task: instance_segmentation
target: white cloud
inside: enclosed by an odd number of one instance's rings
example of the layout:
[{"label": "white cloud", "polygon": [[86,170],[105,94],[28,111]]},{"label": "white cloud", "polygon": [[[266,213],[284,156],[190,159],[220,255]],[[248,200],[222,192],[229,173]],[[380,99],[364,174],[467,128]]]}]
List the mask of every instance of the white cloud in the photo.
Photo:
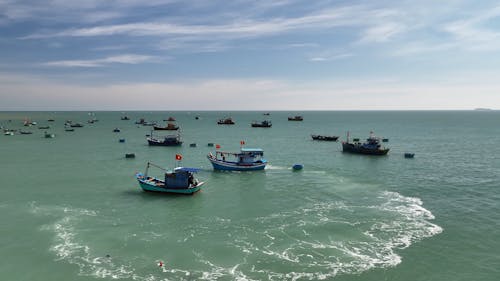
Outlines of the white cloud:
[{"label": "white cloud", "polygon": [[147,62],[158,61],[156,57],[144,55],[125,54],[123,55],[112,56],[100,59],[88,60],[66,60],[48,62],[41,64],[45,66],[62,67],[101,67],[110,64],[137,64]]}]

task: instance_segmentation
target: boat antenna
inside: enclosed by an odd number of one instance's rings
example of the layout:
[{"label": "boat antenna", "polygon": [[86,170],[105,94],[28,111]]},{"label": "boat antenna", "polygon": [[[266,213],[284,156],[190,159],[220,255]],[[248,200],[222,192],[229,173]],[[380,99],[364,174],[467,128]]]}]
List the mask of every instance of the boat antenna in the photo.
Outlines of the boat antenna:
[{"label": "boat antenna", "polygon": [[350,132],[348,130],[347,132],[347,138],[346,142],[349,143]]}]

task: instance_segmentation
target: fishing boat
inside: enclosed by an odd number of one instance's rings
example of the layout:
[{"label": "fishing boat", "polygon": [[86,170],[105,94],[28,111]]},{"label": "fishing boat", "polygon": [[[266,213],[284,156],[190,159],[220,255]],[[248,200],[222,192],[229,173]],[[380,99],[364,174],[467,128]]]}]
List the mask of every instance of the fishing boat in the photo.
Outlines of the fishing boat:
[{"label": "fishing boat", "polygon": [[178,130],[179,128],[180,127],[174,124],[169,122],[166,127],[161,127],[154,125],[153,128],[155,130]]},{"label": "fishing boat", "polygon": [[303,117],[299,115],[295,115],[297,116],[289,117],[288,116],[288,121],[303,121]]},{"label": "fishing boat", "polygon": [[408,153],[404,153],[404,158],[414,158],[414,155],[416,154],[412,153],[406,152]]},{"label": "fishing boat", "polygon": [[265,120],[260,122],[254,121],[251,123],[251,127],[265,127],[267,128],[272,126],[272,122],[269,120]]},{"label": "fishing boat", "polygon": [[311,136],[313,140],[326,141],[337,141],[339,137],[340,136],[335,136],[319,135],[311,135]]},{"label": "fishing boat", "polygon": [[122,115],[121,120],[129,120],[131,119],[127,116],[123,116]]},{"label": "fishing boat", "polygon": [[71,122],[70,127],[76,128],[80,128],[83,127],[83,124],[79,123],[72,123]]},{"label": "fishing boat", "polygon": [[44,134],[45,139],[46,138],[55,138],[55,134],[46,132]]},{"label": "fishing boat", "polygon": [[380,143],[380,138],[376,137],[371,131],[369,138],[366,139],[366,142],[363,143],[359,142],[349,142],[349,131],[347,134],[347,140],[344,142],[342,142],[343,152],[355,153],[359,154],[372,155],[385,155],[389,152],[389,148],[383,147]]},{"label": "fishing boat", "polygon": [[[137,173],[136,178],[140,186],[144,191],[155,192],[181,194],[193,194],[199,191],[204,182],[199,181],[192,175],[200,170],[196,168],[180,167],[175,168],[172,172],[152,163],[148,162],[145,173]],[[154,177],[148,175],[148,170],[151,165],[164,171],[164,179],[161,179]],[[176,159],[180,156],[176,155]]]},{"label": "fishing boat", "polygon": [[217,124],[222,125],[234,125],[235,123],[231,117],[227,117],[229,118],[226,118],[218,120]]},{"label": "fishing boat", "polygon": [[[215,155],[210,152],[207,156],[208,160],[212,163],[214,170],[242,171],[248,171],[263,170],[267,164],[267,161],[263,157],[263,150],[259,148],[244,148],[242,146],[239,152],[225,152],[216,150]],[[216,149],[221,148],[217,144]]]},{"label": "fishing boat", "polygon": [[122,131],[118,128],[114,128],[113,131],[114,132],[120,132]]},{"label": "fishing boat", "polygon": [[149,145],[154,146],[177,146],[182,144],[182,142],[181,138],[179,134],[175,135],[168,135],[161,138],[155,137],[153,136],[152,131],[150,135],[150,136],[146,138],[148,142]]},{"label": "fishing boat", "polygon": [[31,131],[26,131],[22,130],[21,129],[20,134],[25,135],[29,134],[33,134],[33,132]]}]

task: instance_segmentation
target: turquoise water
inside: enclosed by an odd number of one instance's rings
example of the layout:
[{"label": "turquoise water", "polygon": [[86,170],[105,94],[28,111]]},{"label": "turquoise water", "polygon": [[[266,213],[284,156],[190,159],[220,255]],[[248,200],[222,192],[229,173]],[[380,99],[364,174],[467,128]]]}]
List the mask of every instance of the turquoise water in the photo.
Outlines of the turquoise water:
[{"label": "turquoise water", "polygon": [[[86,112],[0,112],[0,125],[6,128],[32,130],[32,135],[0,136],[0,236],[1,280],[436,280],[498,280],[500,276],[500,149],[500,112],[459,111],[455,112],[271,112],[271,116],[263,116],[261,112],[128,112],[131,121],[121,121],[122,112],[95,112],[98,123],[86,124],[93,117]],[[148,161],[170,168],[175,165],[175,154],[183,154],[182,165],[203,168],[197,177],[206,182],[201,192],[193,196],[167,196],[142,192],[133,176],[135,172],[143,171]],[[239,150],[240,140],[245,140],[247,147],[263,147],[269,166],[262,172],[214,172],[205,156],[214,149],[208,143],[220,144],[225,151]],[[344,135],[349,129],[352,137],[364,138],[372,131],[390,139],[386,145],[392,149],[387,157],[373,157],[341,153],[340,142],[313,142],[309,134]],[[133,124],[140,118],[160,121],[175,115],[185,144],[180,147],[148,147],[145,138],[150,128]],[[250,128],[250,121],[272,119],[273,128]],[[64,131],[63,123],[69,119],[86,125],[71,132]],[[237,124],[233,126],[216,126],[216,120],[231,115]],[[47,140],[37,126],[50,125],[55,138]],[[27,129],[21,125],[26,116],[39,123]],[[298,114],[304,115],[304,122],[289,122],[286,117]],[[293,163],[304,164],[303,171],[291,171]],[[404,159],[403,152],[415,152],[415,159]],[[136,153],[136,159],[125,159],[125,153]],[[112,132],[115,127],[121,128],[120,134]]]}]

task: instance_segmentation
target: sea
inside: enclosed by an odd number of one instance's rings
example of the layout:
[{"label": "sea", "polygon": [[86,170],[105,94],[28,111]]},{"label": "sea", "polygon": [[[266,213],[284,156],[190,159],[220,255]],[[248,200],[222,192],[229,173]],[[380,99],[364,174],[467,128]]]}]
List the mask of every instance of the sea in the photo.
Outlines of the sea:
[{"label": "sea", "polygon": [[[145,280],[455,280],[500,280],[500,111],[472,111],[270,111],[234,111],[74,112],[0,112],[0,127],[18,131],[13,135],[0,134],[0,280]],[[174,196],[141,191],[134,174],[144,171],[148,162],[170,169],[180,166],[201,168],[195,177],[205,182],[201,191],[191,196]],[[246,172],[215,172],[206,157],[218,143],[223,151],[238,152],[242,140],[247,148],[262,148],[269,164],[264,171]],[[151,127],[135,124],[142,118],[162,124],[170,116],[175,118],[184,144],[177,147],[152,147],[147,144],[146,135],[151,134]],[[390,149],[387,156],[371,156],[343,153],[341,144],[348,132],[351,138],[366,139],[371,133],[389,140],[382,144]],[[338,142],[313,141],[310,134],[341,136]],[[272,120],[272,128],[251,128],[251,121]],[[64,130],[67,120],[84,125],[71,132]],[[232,117],[236,125],[217,125],[217,119]],[[303,115],[304,121],[288,121],[287,116]],[[149,173],[161,177],[163,170],[150,168]],[[23,127],[24,120],[36,121],[36,125]],[[303,170],[292,170],[293,164],[303,164]],[[403,153],[415,153],[414,159],[405,158]],[[45,132],[55,134],[55,138],[44,138]],[[29,135],[20,135],[19,130],[32,131]],[[126,153],[134,153],[136,158],[125,158]],[[181,163],[175,160],[176,153],[182,155]],[[169,133],[156,131],[153,135],[164,135]],[[120,120],[127,115],[131,120]]]}]

